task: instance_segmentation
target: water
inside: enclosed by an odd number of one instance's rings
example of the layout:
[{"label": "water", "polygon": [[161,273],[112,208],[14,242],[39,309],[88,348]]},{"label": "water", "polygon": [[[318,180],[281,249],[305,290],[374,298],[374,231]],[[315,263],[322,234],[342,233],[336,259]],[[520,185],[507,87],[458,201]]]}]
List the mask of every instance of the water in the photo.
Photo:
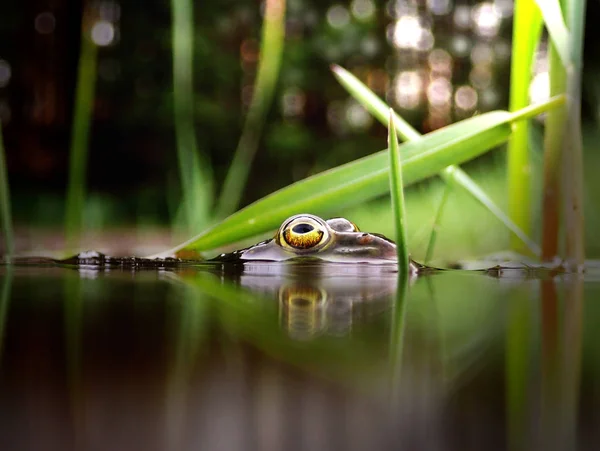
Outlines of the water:
[{"label": "water", "polygon": [[520,271],[508,272],[502,278],[466,271],[441,272],[411,281],[404,296],[398,296],[396,275],[392,268],[344,265],[289,266],[279,264],[229,267],[142,270],[59,267],[0,267],[2,295],[0,309],[0,442],[9,449],[222,450],[503,449],[597,449],[600,439],[597,431],[600,365],[600,341],[597,336],[599,282],[574,275],[528,280]]}]

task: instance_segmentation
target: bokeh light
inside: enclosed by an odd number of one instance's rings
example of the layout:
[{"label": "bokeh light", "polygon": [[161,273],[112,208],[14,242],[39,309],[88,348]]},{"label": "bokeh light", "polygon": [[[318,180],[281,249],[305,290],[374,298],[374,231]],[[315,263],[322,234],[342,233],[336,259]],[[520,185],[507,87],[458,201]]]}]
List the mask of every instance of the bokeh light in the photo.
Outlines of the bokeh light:
[{"label": "bokeh light", "polygon": [[471,8],[467,5],[457,5],[454,10],[453,17],[453,21],[456,28],[460,30],[465,30],[471,27]]},{"label": "bokeh light", "polygon": [[471,69],[469,76],[469,80],[472,85],[476,88],[481,90],[486,88],[490,86],[492,79],[492,69],[488,66],[476,66]]},{"label": "bokeh light", "polygon": [[449,79],[445,77],[435,77],[429,84],[427,91],[427,95],[428,101],[432,106],[437,107],[442,107],[449,106],[451,101],[452,93],[452,85]]},{"label": "bokeh light", "polygon": [[452,7],[452,0],[427,0],[427,6],[430,12],[434,15],[445,15],[449,13]]},{"label": "bokeh light", "polygon": [[451,55],[446,51],[442,49],[433,49],[428,56],[428,64],[432,73],[450,78],[452,71],[453,63]]},{"label": "bokeh light", "polygon": [[461,86],[457,88],[454,97],[454,102],[457,108],[464,111],[470,111],[474,109],[477,105],[478,99],[478,95],[474,88],[470,86]]},{"label": "bokeh light", "polygon": [[306,99],[304,92],[298,88],[294,87],[290,87],[285,90],[281,98],[281,106],[282,112],[284,116],[289,118],[302,116],[304,114],[304,110]]},{"label": "bokeh light", "polygon": [[422,25],[418,16],[411,15],[407,15],[401,17],[395,24],[393,30],[392,42],[398,49],[413,49],[423,51],[430,50],[434,44],[434,38],[430,29],[423,26]]},{"label": "bokeh light", "polygon": [[350,15],[346,7],[338,4],[333,6],[329,8],[326,15],[327,21],[331,27],[340,29],[344,27],[348,24],[350,19]]},{"label": "bokeh light", "polygon": [[417,71],[404,71],[399,73],[394,82],[394,92],[396,101],[401,108],[406,109],[415,109],[421,102],[423,90],[423,81]]},{"label": "bokeh light", "polygon": [[362,21],[366,21],[370,19],[374,16],[375,10],[375,6],[372,0],[353,0],[351,4],[351,9],[353,16]]},{"label": "bokeh light", "polygon": [[114,42],[115,38],[115,29],[114,25],[110,22],[105,20],[98,20],[92,28],[91,35],[92,40],[96,45],[101,46],[106,46],[110,45]]},{"label": "bokeh light", "polygon": [[34,23],[34,27],[37,32],[41,34],[50,34],[54,32],[56,24],[56,20],[54,15],[50,12],[42,12],[35,17]]},{"label": "bokeh light", "polygon": [[451,52],[455,55],[459,57],[464,57],[470,55],[470,51],[472,46],[472,42],[467,36],[458,34],[452,37],[450,44]]},{"label": "bokeh light", "polygon": [[0,59],[0,88],[7,86],[9,83],[11,78],[12,72],[10,64],[7,61]]},{"label": "bokeh light", "polygon": [[494,6],[494,4],[485,2],[479,4],[474,7],[471,14],[473,22],[475,33],[482,37],[486,37],[490,38],[496,36],[498,33],[501,21],[501,17]]},{"label": "bokeh light", "polygon": [[355,130],[364,130],[370,127],[373,122],[373,119],[370,113],[361,105],[352,99],[347,102],[345,113],[345,117],[346,121],[350,127]]}]

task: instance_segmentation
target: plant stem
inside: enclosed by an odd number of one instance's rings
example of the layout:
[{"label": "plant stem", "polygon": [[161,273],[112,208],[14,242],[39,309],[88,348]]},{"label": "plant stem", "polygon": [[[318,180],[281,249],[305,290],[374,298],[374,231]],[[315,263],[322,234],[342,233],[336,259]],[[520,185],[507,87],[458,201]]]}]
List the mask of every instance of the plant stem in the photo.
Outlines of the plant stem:
[{"label": "plant stem", "polygon": [[582,270],[585,260],[584,214],[583,209],[583,155],[581,127],[581,81],[584,28],[586,4],[586,0],[567,0],[567,6],[566,10],[570,33],[570,40],[569,45],[572,62],[567,69],[567,93],[568,97],[567,106],[567,117],[565,142],[563,179],[564,185],[564,201],[566,229],[566,257],[568,262],[578,270]]},{"label": "plant stem", "polygon": [[[509,110],[515,111],[527,106],[529,102],[529,90],[531,69],[534,59],[534,54],[541,30],[541,15],[533,0],[516,0],[514,15]],[[519,229],[527,236],[531,236],[531,213],[532,209],[531,190],[531,171],[528,145],[529,125],[525,120],[513,124],[513,132],[509,141],[507,158],[508,184],[508,210],[509,216]],[[525,250],[523,243],[515,234],[511,234],[511,248],[520,253]]]},{"label": "plant stem", "polygon": [[[558,248],[560,219],[559,210],[561,196],[559,183],[561,156],[565,130],[567,105],[562,105],[547,113],[544,140],[543,194],[542,205],[542,261],[550,261],[558,255]],[[564,94],[566,87],[566,73],[560,58],[553,43],[549,41],[549,63],[550,95]]]},{"label": "plant stem", "polygon": [[89,133],[94,102],[97,62],[96,58],[97,50],[95,43],[91,39],[90,32],[92,20],[89,7],[85,6],[81,28],[81,45],[78,68],[77,83],[71,141],[69,168],[69,175],[66,205],[66,216],[65,225],[66,245],[68,250],[73,250],[78,244],[82,229],[84,204],[86,192],[86,176],[88,153]]},{"label": "plant stem", "polygon": [[201,164],[198,149],[194,128],[193,49],[193,4],[191,0],[172,0],[172,37],[173,59],[173,93],[175,129],[179,168],[182,186],[184,216],[189,230],[199,230],[207,224],[212,200],[212,181],[205,164]]},{"label": "plant stem", "polygon": [[256,152],[268,109],[272,102],[281,62],[285,33],[285,0],[266,0],[262,33],[259,65],[252,99],[240,139],[222,189],[216,209],[216,217],[220,219],[234,212],[239,206],[244,188],[246,184],[251,165]]},{"label": "plant stem", "polygon": [[0,214],[2,218],[2,227],[5,243],[5,262],[10,262],[10,260],[14,250],[14,237],[11,210],[10,194],[3,141],[1,122],[0,125]]}]

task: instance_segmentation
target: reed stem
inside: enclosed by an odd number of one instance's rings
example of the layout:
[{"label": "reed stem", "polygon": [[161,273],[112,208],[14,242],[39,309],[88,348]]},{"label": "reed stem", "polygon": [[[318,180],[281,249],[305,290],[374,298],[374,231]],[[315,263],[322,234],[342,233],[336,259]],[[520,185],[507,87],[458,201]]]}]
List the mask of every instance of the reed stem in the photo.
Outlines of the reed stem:
[{"label": "reed stem", "polygon": [[93,108],[97,70],[97,48],[90,35],[92,19],[89,7],[84,7],[84,11],[81,29],[81,45],[78,68],[77,82],[71,140],[67,194],[65,227],[66,245],[68,251],[72,251],[78,245],[82,230],[85,198],[86,194],[86,176],[88,155],[89,135]]},{"label": "reed stem", "polygon": [[11,210],[10,193],[4,148],[1,123],[0,124],[0,215],[2,218],[2,228],[5,245],[5,252],[4,261],[8,263],[9,262],[14,251],[14,236]]}]

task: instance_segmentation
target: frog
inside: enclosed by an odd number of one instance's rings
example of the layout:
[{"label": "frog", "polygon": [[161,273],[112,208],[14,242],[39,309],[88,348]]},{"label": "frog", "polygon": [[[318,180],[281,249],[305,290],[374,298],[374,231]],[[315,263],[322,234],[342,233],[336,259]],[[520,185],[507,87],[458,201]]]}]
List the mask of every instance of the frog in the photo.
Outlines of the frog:
[{"label": "frog", "polygon": [[[269,262],[300,261],[315,260],[332,263],[391,264],[397,264],[397,255],[396,244],[390,239],[379,233],[370,233],[362,232],[354,222],[342,217],[336,217],[326,220],[313,214],[303,213],[289,217],[281,224],[274,237],[245,248],[229,253],[223,253],[209,261],[218,262],[239,263],[265,261]],[[415,274],[426,267],[410,259],[409,268],[411,274]]]}]

